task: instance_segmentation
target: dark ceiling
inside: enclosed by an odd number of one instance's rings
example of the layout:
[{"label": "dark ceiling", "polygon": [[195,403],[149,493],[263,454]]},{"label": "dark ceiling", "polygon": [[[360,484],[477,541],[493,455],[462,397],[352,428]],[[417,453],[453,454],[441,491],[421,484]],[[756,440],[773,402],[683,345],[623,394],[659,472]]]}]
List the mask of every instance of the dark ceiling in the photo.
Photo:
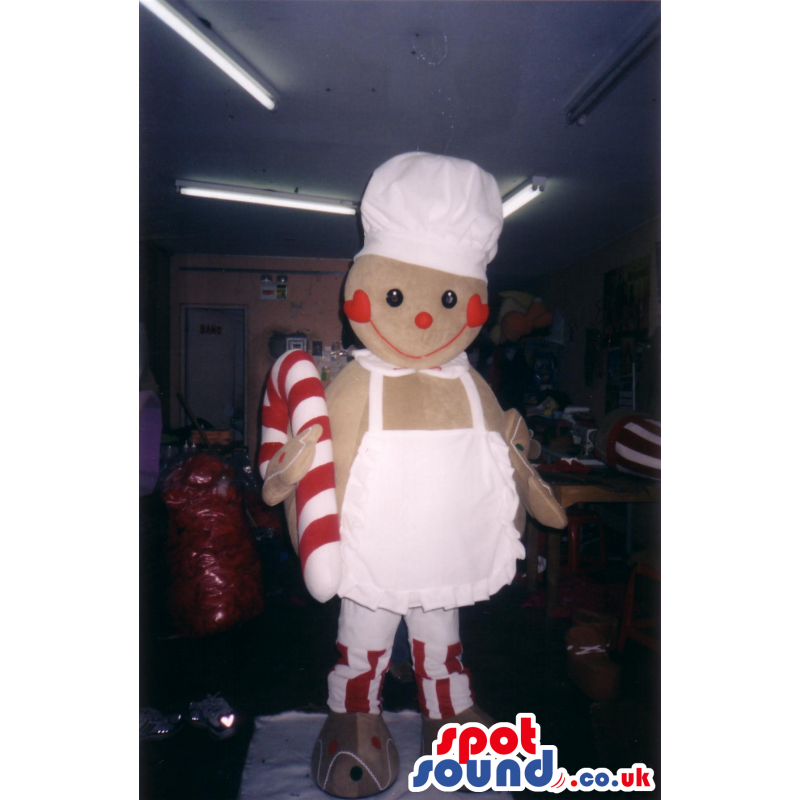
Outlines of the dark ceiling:
[{"label": "dark ceiling", "polygon": [[659,2],[226,2],[193,0],[186,6],[278,89],[278,109],[270,112],[140,5],[141,236],[171,253],[237,254],[350,259],[361,246],[357,218],[179,196],[174,191],[177,178],[359,200],[372,171],[391,156],[414,149],[471,159],[495,175],[504,196],[531,175],[547,176],[546,193],[507,219],[490,274],[510,285],[580,258],[660,214],[660,41],[656,41],[587,116],[584,124],[566,125],[565,107],[575,93],[645,19],[659,16]]}]

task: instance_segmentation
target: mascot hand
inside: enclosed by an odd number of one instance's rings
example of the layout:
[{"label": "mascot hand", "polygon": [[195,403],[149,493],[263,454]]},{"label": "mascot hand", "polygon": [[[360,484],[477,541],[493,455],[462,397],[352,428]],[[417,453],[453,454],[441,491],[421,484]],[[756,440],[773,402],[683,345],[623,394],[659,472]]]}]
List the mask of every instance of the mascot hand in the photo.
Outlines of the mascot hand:
[{"label": "mascot hand", "polygon": [[543,525],[560,529],[567,526],[567,516],[556,500],[549,485],[543,481],[534,467],[530,464],[529,457],[537,458],[541,450],[539,443],[533,440],[521,415],[514,408],[505,412],[504,429],[511,455],[511,461],[515,471],[515,482],[521,499],[528,513]]},{"label": "mascot hand", "polygon": [[561,529],[565,528],[568,522],[565,512],[555,498],[549,485],[542,480],[535,468],[531,467],[531,472],[527,481],[526,491],[523,495],[522,499],[528,513],[544,526]]},{"label": "mascot hand", "polygon": [[322,425],[314,424],[290,440],[277,451],[269,463],[262,492],[263,501],[270,506],[274,506],[286,499],[300,480],[309,472],[316,452],[316,443],[323,434]]}]

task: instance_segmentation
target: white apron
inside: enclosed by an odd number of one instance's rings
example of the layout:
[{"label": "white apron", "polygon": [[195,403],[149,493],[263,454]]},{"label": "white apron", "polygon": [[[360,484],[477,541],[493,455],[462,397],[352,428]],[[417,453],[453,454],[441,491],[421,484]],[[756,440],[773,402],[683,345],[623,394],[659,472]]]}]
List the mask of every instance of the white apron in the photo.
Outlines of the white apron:
[{"label": "white apron", "polygon": [[471,407],[472,427],[452,430],[383,430],[383,382],[413,371],[394,368],[366,351],[356,351],[356,359],[370,371],[369,400],[369,424],[352,467],[343,502],[341,528],[344,569],[339,594],[371,609],[382,608],[404,615],[410,607],[451,609],[484,600],[514,579],[517,559],[526,557],[514,521],[519,502],[506,443],[498,432],[487,431],[480,399],[464,353],[441,368],[422,372],[444,379],[459,380],[464,387]]}]

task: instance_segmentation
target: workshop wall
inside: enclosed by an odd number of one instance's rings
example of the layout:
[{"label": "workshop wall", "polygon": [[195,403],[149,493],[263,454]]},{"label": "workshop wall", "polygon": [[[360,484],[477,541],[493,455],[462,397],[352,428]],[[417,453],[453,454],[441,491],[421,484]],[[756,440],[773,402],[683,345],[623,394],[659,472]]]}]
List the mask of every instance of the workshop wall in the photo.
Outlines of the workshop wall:
[{"label": "workshop wall", "polygon": [[171,400],[170,377],[170,270],[168,254],[152,243],[140,242],[139,251],[139,322],[144,325],[146,334],[148,351],[147,355],[148,369],[140,379],[140,390],[152,390],[158,394],[164,415],[168,417]]},{"label": "workshop wall", "polygon": [[[588,406],[598,422],[605,416],[605,374],[595,379],[592,386],[587,386],[585,376],[586,330],[602,328],[604,276],[608,272],[646,257],[650,263],[650,297],[648,313],[648,326],[650,336],[660,325],[660,307],[657,269],[656,248],[660,238],[660,218],[656,218],[637,229],[607,245],[586,258],[546,274],[534,283],[534,291],[542,297],[550,309],[560,311],[565,321],[564,345],[559,348],[560,361],[558,387],[569,395],[573,404]],[[601,349],[598,357],[605,360],[605,351]],[[659,390],[649,387],[650,396]],[[647,380],[655,381],[654,375]]]},{"label": "workshop wall", "polygon": [[[244,308],[246,315],[246,379],[245,440],[252,456],[256,453],[260,431],[260,408],[266,375],[273,361],[268,354],[269,337],[275,332],[305,334],[310,341],[320,340],[327,344],[342,339],[341,295],[346,274],[351,261],[343,260],[201,255],[173,255],[171,261],[171,384],[177,392],[182,385],[182,308],[187,305]],[[287,300],[263,300],[260,295],[261,275],[287,275]],[[174,403],[170,420],[172,427],[181,425],[179,404]]]}]

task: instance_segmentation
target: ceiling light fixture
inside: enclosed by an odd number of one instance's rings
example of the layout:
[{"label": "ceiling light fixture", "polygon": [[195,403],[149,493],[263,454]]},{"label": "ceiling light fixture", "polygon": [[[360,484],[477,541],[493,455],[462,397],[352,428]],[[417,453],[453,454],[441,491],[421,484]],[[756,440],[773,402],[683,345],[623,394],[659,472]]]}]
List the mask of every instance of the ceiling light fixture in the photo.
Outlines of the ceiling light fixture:
[{"label": "ceiling light fixture", "polygon": [[349,201],[267,190],[255,189],[186,180],[176,180],[176,188],[180,194],[190,196],[283,207],[346,215],[356,215],[356,204]]},{"label": "ceiling light fixture", "polygon": [[191,15],[190,11],[179,10],[177,5],[163,0],[139,0],[143,5],[210,60],[219,68],[267,108],[271,111],[275,109],[277,93],[261,77],[255,77],[252,69],[236,54],[228,48],[209,30],[201,30],[199,21]]},{"label": "ceiling light fixture", "polygon": [[504,219],[535,198],[545,190],[546,178],[542,177],[534,176],[520,187],[508,195],[503,200],[502,206]]},{"label": "ceiling light fixture", "polygon": [[565,107],[567,125],[577,122],[581,125],[585,124],[587,114],[595,108],[600,101],[643,56],[660,37],[660,10],[658,3],[644,4],[650,6],[638,20],[636,24],[620,45],[588,78]]}]

